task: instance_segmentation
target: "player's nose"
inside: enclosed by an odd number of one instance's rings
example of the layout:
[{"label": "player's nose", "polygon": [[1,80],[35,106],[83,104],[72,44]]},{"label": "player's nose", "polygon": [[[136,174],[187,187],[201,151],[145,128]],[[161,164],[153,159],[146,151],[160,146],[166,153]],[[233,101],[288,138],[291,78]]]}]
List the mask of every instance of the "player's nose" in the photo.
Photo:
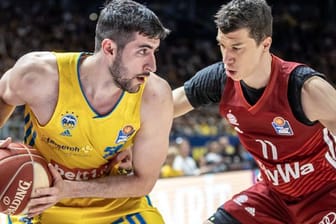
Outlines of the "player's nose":
[{"label": "player's nose", "polygon": [[147,72],[156,72],[157,68],[156,63],[156,58],[154,54],[153,54],[149,56],[147,61],[146,62],[144,69]]}]

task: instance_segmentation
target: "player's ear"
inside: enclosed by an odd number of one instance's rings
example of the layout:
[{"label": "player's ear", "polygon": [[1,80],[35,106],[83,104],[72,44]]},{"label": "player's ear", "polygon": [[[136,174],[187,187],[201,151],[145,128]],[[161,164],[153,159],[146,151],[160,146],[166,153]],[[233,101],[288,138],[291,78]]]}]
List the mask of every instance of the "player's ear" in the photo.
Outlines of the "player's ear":
[{"label": "player's ear", "polygon": [[115,57],[117,52],[117,46],[115,42],[113,40],[109,39],[104,39],[101,44],[103,46],[101,47],[103,52],[105,53],[103,54],[109,55]]},{"label": "player's ear", "polygon": [[272,39],[271,37],[267,37],[262,41],[262,45],[264,49],[264,51],[269,51],[270,47],[271,47]]}]

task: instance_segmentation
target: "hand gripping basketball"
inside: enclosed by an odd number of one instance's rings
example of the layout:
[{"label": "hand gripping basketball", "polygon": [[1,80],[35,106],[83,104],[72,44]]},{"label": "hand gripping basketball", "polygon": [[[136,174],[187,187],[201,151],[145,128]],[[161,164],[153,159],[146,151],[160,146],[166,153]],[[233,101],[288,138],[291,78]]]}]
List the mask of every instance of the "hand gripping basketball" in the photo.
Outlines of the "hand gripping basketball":
[{"label": "hand gripping basketball", "polygon": [[17,215],[20,214],[25,214],[27,211],[27,205],[34,189],[44,187],[50,186],[52,182],[52,176],[49,171],[47,162],[43,156],[35,149],[27,145],[20,143],[14,143],[2,144],[2,141],[0,145],[3,148],[0,148],[0,211],[1,213]]}]

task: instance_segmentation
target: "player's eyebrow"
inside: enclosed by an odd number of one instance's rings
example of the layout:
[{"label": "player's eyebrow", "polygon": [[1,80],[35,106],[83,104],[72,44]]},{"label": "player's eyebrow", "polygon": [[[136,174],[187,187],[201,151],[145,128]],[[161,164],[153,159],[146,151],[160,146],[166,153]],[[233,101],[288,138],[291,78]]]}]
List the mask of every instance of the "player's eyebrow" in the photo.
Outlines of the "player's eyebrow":
[{"label": "player's eyebrow", "polygon": [[137,47],[139,48],[145,48],[154,49],[154,47],[148,44],[142,44]]}]

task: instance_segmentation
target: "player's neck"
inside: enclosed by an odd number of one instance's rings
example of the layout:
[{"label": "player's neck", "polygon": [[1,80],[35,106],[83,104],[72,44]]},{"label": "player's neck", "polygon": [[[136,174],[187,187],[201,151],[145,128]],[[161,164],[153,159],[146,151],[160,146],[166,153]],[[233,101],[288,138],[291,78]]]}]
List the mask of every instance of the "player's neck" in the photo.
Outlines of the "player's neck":
[{"label": "player's neck", "polygon": [[93,100],[97,98],[108,98],[116,95],[120,95],[121,91],[115,84],[111,75],[108,68],[108,65],[96,55],[93,55],[82,60],[79,71],[79,76],[80,80],[84,93],[88,99],[92,99]]},{"label": "player's neck", "polygon": [[108,66],[105,62],[105,61],[100,58],[99,55],[94,54],[93,56],[87,57],[82,60],[79,69],[79,74],[80,80],[84,86],[87,86],[94,89],[100,89],[108,87],[113,89],[117,89],[118,87],[114,84],[112,76],[109,71]]},{"label": "player's neck", "polygon": [[260,62],[253,73],[244,79],[243,78],[244,83],[250,87],[256,89],[260,89],[266,87],[270,79],[271,73],[272,57],[270,53],[268,52],[264,54],[261,59]]}]

